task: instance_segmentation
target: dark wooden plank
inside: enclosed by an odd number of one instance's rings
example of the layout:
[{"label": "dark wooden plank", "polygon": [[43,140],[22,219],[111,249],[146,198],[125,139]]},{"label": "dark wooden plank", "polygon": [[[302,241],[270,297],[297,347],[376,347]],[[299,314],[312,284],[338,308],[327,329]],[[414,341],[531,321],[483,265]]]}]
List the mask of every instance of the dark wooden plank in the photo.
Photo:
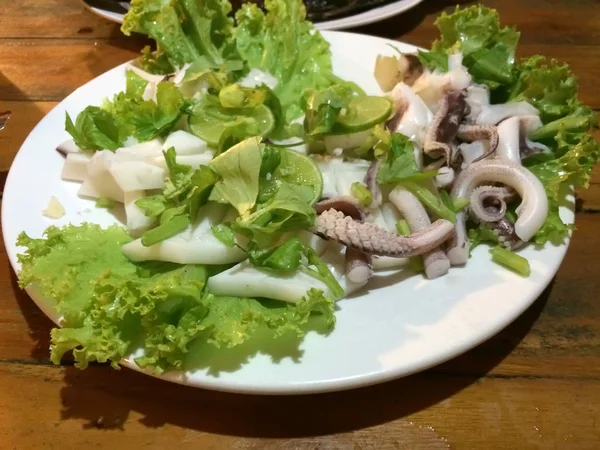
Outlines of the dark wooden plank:
[{"label": "dark wooden plank", "polygon": [[[7,101],[33,100],[38,101],[60,101],[78,87],[117,65],[136,57],[144,42],[136,39],[124,40],[40,40],[22,39],[20,40],[0,40],[0,99]],[[600,109],[600,99],[595,92],[596,80],[600,78],[600,47],[561,45],[531,45],[527,44],[520,47],[520,55],[527,56],[541,54],[569,63],[580,81],[582,101],[594,108]],[[32,66],[31,61],[37,61]],[[411,42],[418,45],[423,43]]]},{"label": "dark wooden plank", "polygon": [[[597,12],[597,3],[593,1],[564,1],[530,0],[526,2],[518,0],[488,0],[485,4],[499,11],[503,23],[516,26],[522,33],[522,39],[524,43],[591,45],[600,44],[600,18]],[[0,19],[0,38],[117,38],[121,36],[120,25],[97,16],[86,9],[81,0],[22,0],[18,2],[4,2],[2,15]],[[408,12],[385,21],[357,29],[361,32],[392,37],[404,36],[410,42],[415,41],[428,43],[438,35],[433,23],[442,10],[451,11],[457,3],[469,4],[460,0],[427,0]]]},{"label": "dark wooden plank", "polygon": [[0,172],[7,172],[15,156],[23,142],[35,126],[56,104],[56,102],[24,102],[0,101],[0,110],[12,110],[12,115],[4,130],[0,134],[0,147],[2,150],[0,153]]},{"label": "dark wooden plank", "polygon": [[0,38],[108,38],[121,36],[120,25],[107,20],[96,15],[87,9],[82,0],[21,0],[17,1],[2,1],[2,14],[0,18]]},{"label": "dark wooden plank", "polygon": [[4,101],[60,101],[80,86],[118,65],[136,57],[144,44],[136,39],[122,40],[77,40],[59,39],[53,40],[19,39],[17,40],[0,40],[0,98]]},{"label": "dark wooden plank", "polygon": [[66,449],[88,447],[212,449],[231,448],[256,449],[359,449],[363,448],[431,450],[453,448],[535,449],[540,448],[562,448],[595,449],[600,435],[596,420],[600,413],[598,380],[558,380],[511,378],[438,377],[428,373],[365,389],[317,396],[289,397],[268,397],[231,395],[172,385],[125,370],[119,374],[104,367],[95,367],[85,372],[72,368],[2,364],[0,368],[0,383],[11,388],[0,390],[0,431],[6,448],[57,448]]}]

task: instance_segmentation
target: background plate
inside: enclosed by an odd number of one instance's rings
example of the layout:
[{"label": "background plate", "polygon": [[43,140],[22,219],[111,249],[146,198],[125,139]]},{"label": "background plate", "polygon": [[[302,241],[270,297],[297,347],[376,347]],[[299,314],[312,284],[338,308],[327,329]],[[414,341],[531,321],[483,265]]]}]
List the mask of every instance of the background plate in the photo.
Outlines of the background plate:
[{"label": "background plate", "polygon": [[[424,0],[400,0],[389,4],[371,9],[361,13],[338,19],[321,22],[315,22],[316,28],[323,30],[335,30],[365,25],[385,19],[401,13],[414,7]],[[106,5],[100,0],[82,0],[87,7],[96,14],[107,19],[118,23],[122,23],[124,14],[121,12],[115,12],[120,8],[115,8],[111,5]],[[126,2],[120,2],[122,8],[128,9],[130,4]]]},{"label": "background plate", "polygon": [[[431,281],[420,276],[401,272],[378,274],[370,282],[368,292],[361,292],[338,303],[337,326],[328,337],[311,331],[302,342],[273,342],[259,349],[252,343],[237,349],[210,352],[205,348],[196,349],[199,361],[190,371],[167,374],[160,378],[188,385],[226,391],[271,394],[279,393],[292,394],[341,390],[385,381],[417,372],[443,362],[468,350],[492,336],[511,322],[529,307],[553,278],[565,254],[568,245],[548,246],[541,251],[526,247],[521,254],[530,260],[532,272],[530,278],[523,278],[492,263],[487,248],[478,247],[466,268],[452,268],[447,276]],[[94,208],[94,202],[77,198],[78,184],[60,181],[63,158],[53,149],[69,136],[64,130],[65,110],[73,116],[90,104],[100,105],[104,98],[125,88],[125,66],[122,65],[98,77],[75,91],[56,107],[35,127],[17,154],[8,176],[3,198],[2,223],[5,244],[13,268],[18,271],[16,239],[21,230],[37,238],[47,226],[90,221],[104,225],[113,224],[117,220],[107,210]],[[383,39],[347,33],[325,31],[323,35],[330,42],[336,74],[359,84],[370,94],[380,94],[372,73],[377,54],[394,54],[391,44],[406,52],[417,50],[413,46]],[[56,222],[41,216],[52,194],[66,207],[67,215]],[[28,290],[33,299],[51,319],[58,320],[50,301]],[[572,222],[574,217],[571,206],[561,210],[564,220]],[[125,361],[126,366],[139,370],[135,364]]]}]

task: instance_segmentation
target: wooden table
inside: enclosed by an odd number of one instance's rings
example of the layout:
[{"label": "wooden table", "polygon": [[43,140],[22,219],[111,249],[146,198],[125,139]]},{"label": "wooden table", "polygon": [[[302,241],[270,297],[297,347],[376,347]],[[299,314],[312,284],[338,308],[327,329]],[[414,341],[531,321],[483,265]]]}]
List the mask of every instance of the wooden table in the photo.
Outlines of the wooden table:
[{"label": "wooden table", "polygon": [[[48,361],[49,331],[52,325],[25,294],[19,290],[5,253],[0,260],[0,449],[76,448],[91,447],[207,449],[239,448],[326,449],[599,449],[600,443],[600,173],[599,169],[589,190],[579,195],[576,233],[564,263],[551,286],[523,316],[490,341],[448,363],[418,375],[374,387],[341,393],[290,398],[230,395],[177,386],[123,369],[118,372],[100,364],[81,372],[67,363],[57,368]],[[13,117],[0,136],[0,169],[2,185],[13,158],[28,132],[52,107],[79,86],[116,65],[135,57],[145,42],[122,36],[118,26],[93,15],[77,0],[0,0],[0,109],[12,109]],[[600,2],[596,0],[492,0],[483,2],[498,9],[504,22],[516,25],[522,32],[521,55],[544,54],[569,62],[580,78],[582,100],[600,110]],[[425,0],[420,6],[404,15],[357,30],[425,46],[437,35],[432,22],[442,9],[450,9],[453,1]]]}]

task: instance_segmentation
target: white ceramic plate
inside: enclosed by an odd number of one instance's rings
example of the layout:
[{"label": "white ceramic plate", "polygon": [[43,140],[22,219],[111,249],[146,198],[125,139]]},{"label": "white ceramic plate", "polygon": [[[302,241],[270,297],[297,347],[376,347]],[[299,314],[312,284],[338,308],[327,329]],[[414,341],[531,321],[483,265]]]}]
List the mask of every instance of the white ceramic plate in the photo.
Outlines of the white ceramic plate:
[{"label": "white ceramic plate", "polygon": [[[398,0],[398,1],[378,7],[350,16],[333,20],[315,23],[316,28],[323,30],[335,30],[360,26],[383,20],[408,10],[414,7],[424,0]],[[84,4],[93,12],[98,15],[107,19],[118,23],[122,23],[124,14],[102,7],[92,0],[83,0]],[[124,9],[128,9],[130,5],[126,2],[118,2]]]},{"label": "white ceramic plate", "polygon": [[[254,393],[282,393],[291,394],[340,390],[377,383],[414,373],[443,362],[470,349],[494,335],[525,311],[548,285],[564,257],[567,246],[548,246],[540,251],[528,247],[521,253],[531,261],[532,275],[528,278],[522,278],[492,263],[487,248],[478,247],[466,268],[452,268],[448,275],[432,281],[402,272],[379,274],[370,281],[369,290],[340,301],[336,327],[328,337],[311,331],[294,352],[273,342],[269,349],[246,358],[249,347],[204,356],[220,369],[211,371],[203,368],[185,373],[179,372],[166,375],[161,378],[189,385],[219,390]],[[78,184],[60,181],[63,158],[53,149],[69,136],[64,130],[65,110],[73,116],[90,104],[99,105],[103,98],[125,88],[125,69],[122,65],[100,76],[78,89],[52,110],[32,131],[14,160],[5,187],[2,212],[2,227],[9,257],[14,269],[18,272],[16,237],[23,230],[32,236],[40,236],[47,226],[90,221],[105,225],[114,223],[116,219],[104,209],[95,209],[94,203],[77,197]],[[336,32],[323,32],[332,45],[333,61],[336,74],[359,84],[369,93],[380,94],[372,73],[377,54],[394,54],[388,44],[393,44],[403,51],[415,51],[410,45],[367,36]],[[67,215],[56,222],[41,216],[52,194],[66,207]],[[29,291],[34,300],[49,317],[56,321],[57,317],[50,302]],[[562,210],[564,220],[571,222],[574,217],[571,209]],[[136,369],[135,363],[124,361],[126,366]]]}]

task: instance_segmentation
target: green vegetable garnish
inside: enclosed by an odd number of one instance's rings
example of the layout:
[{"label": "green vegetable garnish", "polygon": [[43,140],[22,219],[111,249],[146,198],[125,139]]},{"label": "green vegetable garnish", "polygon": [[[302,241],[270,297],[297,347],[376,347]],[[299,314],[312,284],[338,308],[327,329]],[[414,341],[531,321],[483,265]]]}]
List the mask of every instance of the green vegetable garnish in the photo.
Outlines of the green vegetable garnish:
[{"label": "green vegetable garnish", "polygon": [[121,147],[126,136],[121,132],[115,119],[110,113],[96,106],[88,106],[78,115],[74,124],[68,113],[66,115],[65,129],[73,138],[77,146],[83,150],[101,150],[105,149],[114,150]]},{"label": "green vegetable garnish", "polygon": [[443,201],[434,195],[428,187],[421,183],[412,181],[405,181],[401,184],[412,192],[420,201],[427,210],[433,215],[451,222],[456,223],[456,216],[454,211],[445,205]]},{"label": "green vegetable garnish", "polygon": [[254,206],[258,195],[260,170],[262,161],[260,138],[251,138],[236,145],[212,160],[209,166],[222,179],[216,183],[211,195],[211,200],[229,203],[237,209],[241,216],[246,215]]},{"label": "green vegetable garnish", "polygon": [[[424,271],[424,265],[422,257],[418,256],[414,256],[409,258],[409,266],[414,272],[419,273]],[[401,218],[396,224],[396,229],[397,233],[403,236],[407,236],[411,235],[411,230],[409,226],[407,221]]]},{"label": "green vegetable garnish", "polygon": [[393,133],[390,138],[389,148],[387,150],[387,155],[381,155],[386,158],[382,163],[377,174],[377,179],[380,184],[397,184],[401,182],[413,180],[413,181],[422,180],[434,177],[437,172],[421,172],[417,166],[414,155],[414,144],[405,136],[399,133]]},{"label": "green vegetable garnish", "polygon": [[354,182],[351,186],[351,192],[352,196],[358,200],[363,206],[367,206],[371,204],[373,198],[372,194],[365,185],[359,182]]},{"label": "green vegetable garnish", "polygon": [[504,248],[500,247],[496,247],[489,250],[492,255],[492,261],[502,265],[510,269],[523,276],[528,277],[531,273],[530,265],[527,259]]},{"label": "green vegetable garnish", "polygon": [[190,220],[188,216],[184,215],[173,215],[170,219],[165,221],[156,227],[145,232],[142,236],[141,241],[144,246],[148,247],[178,234],[185,230],[190,224]]},{"label": "green vegetable garnish", "polygon": [[307,88],[322,89],[328,87],[335,79],[332,73],[331,55],[328,43],[310,22],[306,22],[306,9],[302,1],[292,0],[265,0],[265,7],[268,13],[264,13],[254,4],[244,4],[236,14],[237,26],[234,33],[237,40],[237,49],[241,57],[248,62],[250,66],[268,72],[279,80],[274,90],[281,103],[284,117],[287,123],[301,115],[299,100]]},{"label": "green vegetable garnish", "polygon": [[318,313],[328,328],[335,324],[334,302],[324,297],[322,291],[312,289],[296,305],[274,301],[266,303],[254,299],[213,296],[205,291],[205,283],[211,271],[202,266],[156,262],[135,264],[127,260],[121,252],[121,246],[131,240],[123,228],[115,226],[105,229],[92,224],[70,225],[63,228],[49,227],[43,239],[32,239],[23,233],[19,236],[18,245],[28,248],[18,259],[23,268],[18,276],[21,288],[33,283],[45,297],[55,299],[57,311],[64,317],[62,327],[52,330],[51,360],[58,365],[64,353],[72,350],[77,368],[85,369],[91,361],[109,362],[117,368],[121,359],[140,347],[145,355],[136,359],[136,363],[157,373],[176,368],[184,368],[187,360],[203,357],[204,352],[197,353],[193,350],[203,344],[227,349],[242,344],[260,332],[268,332],[274,339],[290,332],[302,337],[306,332],[305,325],[313,313]]}]

